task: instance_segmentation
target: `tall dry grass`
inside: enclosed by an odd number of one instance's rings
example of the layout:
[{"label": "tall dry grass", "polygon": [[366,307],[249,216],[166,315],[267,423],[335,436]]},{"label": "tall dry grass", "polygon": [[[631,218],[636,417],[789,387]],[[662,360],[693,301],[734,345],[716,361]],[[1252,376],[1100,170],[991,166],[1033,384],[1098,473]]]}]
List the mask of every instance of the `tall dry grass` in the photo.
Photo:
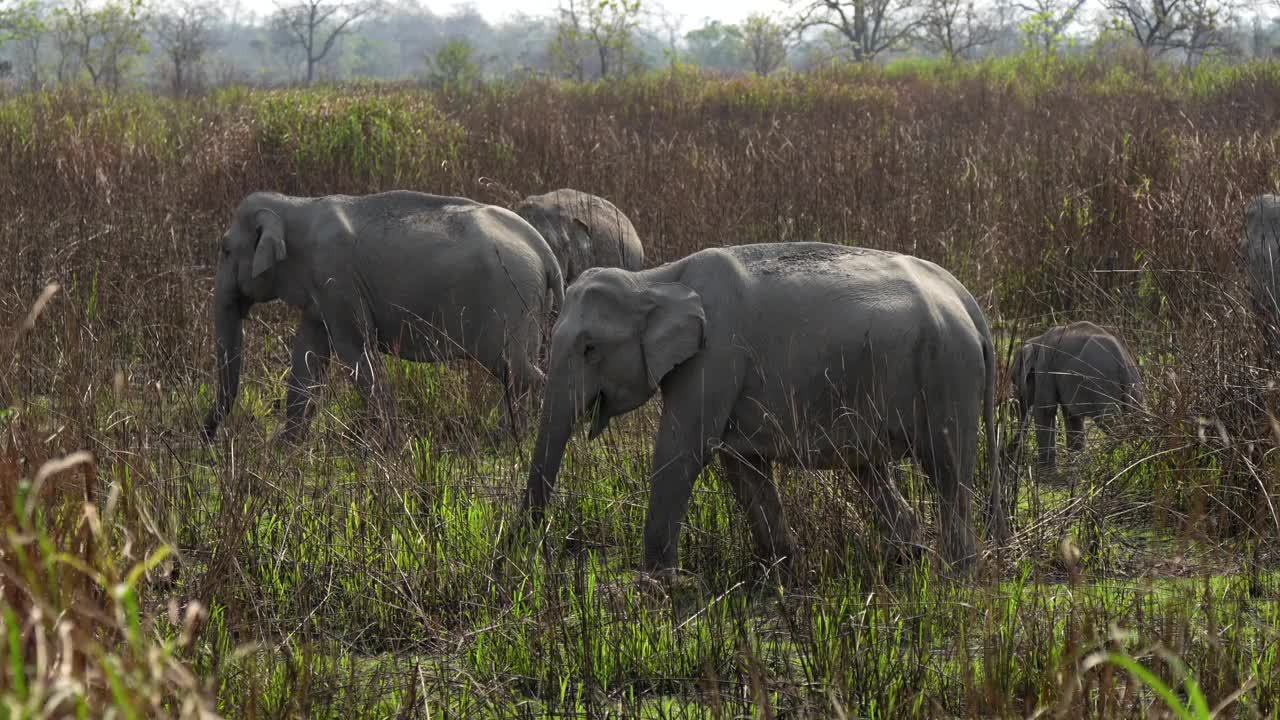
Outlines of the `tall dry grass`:
[{"label": "tall dry grass", "polygon": [[[18,327],[47,282],[61,285],[38,326],[13,351],[0,384],[13,451],[31,455],[6,477],[33,479],[44,460],[83,449],[94,457],[90,506],[114,504],[105,557],[138,562],[172,547],[176,554],[136,577],[136,618],[168,618],[168,602],[209,607],[208,630],[184,640],[182,614],[145,631],[199,677],[217,678],[222,710],[249,717],[419,713],[428,706],[497,714],[637,712],[668,700],[694,717],[773,708],[797,713],[914,716],[1054,713],[1062,717],[1127,717],[1150,701],[1137,684],[1085,660],[1093,650],[1131,648],[1114,623],[1154,636],[1196,668],[1214,702],[1253,682],[1241,718],[1276,705],[1274,636],[1256,598],[1275,598],[1276,485],[1269,465],[1268,374],[1233,259],[1246,198],[1274,188],[1280,72],[1268,65],[1154,76],[1120,64],[1091,61],[1074,65],[992,64],[967,71],[842,71],[770,79],[714,80],[680,72],[591,87],[520,81],[443,97],[412,88],[351,87],[273,92],[228,89],[194,100],[68,93],[0,101],[0,327]],[[787,602],[740,602],[746,536],[722,495],[699,492],[683,557],[699,578],[701,614],[668,597],[671,624],[642,596],[605,580],[635,562],[653,417],[631,417],[606,444],[572,447],[563,492],[559,561],[494,594],[492,544],[524,471],[523,451],[495,450],[494,387],[462,370],[397,366],[396,391],[412,444],[397,456],[370,455],[347,420],[350,391],[331,373],[324,412],[306,448],[280,455],[265,443],[281,394],[293,313],[282,307],[258,307],[248,328],[245,394],[223,442],[203,449],[196,437],[213,378],[209,303],[217,240],[240,197],[260,188],[296,194],[363,193],[400,187],[498,202],[562,186],[607,196],[633,220],[654,263],[716,245],[814,239],[909,252],[950,268],[982,302],[1005,350],[1052,322],[1087,318],[1116,330],[1139,353],[1153,402],[1138,431],[1096,443],[1066,471],[1066,486],[1025,484],[1016,542],[1001,559],[1004,584],[980,601],[927,576],[897,585],[855,544],[863,520],[823,474],[787,473],[784,494],[811,566]],[[1146,576],[1190,582],[1155,589],[1118,583]],[[1031,588],[1060,583],[1075,595],[1052,603]],[[1257,617],[1257,627],[1223,626],[1229,617]]]}]

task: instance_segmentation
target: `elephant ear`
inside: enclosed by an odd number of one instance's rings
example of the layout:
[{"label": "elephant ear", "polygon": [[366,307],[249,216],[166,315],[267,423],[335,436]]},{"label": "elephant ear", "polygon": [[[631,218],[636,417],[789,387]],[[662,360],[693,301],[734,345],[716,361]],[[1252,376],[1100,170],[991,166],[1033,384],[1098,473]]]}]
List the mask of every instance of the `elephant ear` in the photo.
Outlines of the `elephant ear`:
[{"label": "elephant ear", "polygon": [[281,219],[274,211],[263,209],[256,212],[255,221],[258,231],[258,240],[254,255],[252,270],[252,276],[256,278],[274,267],[276,263],[284,260],[287,256],[284,234],[284,227]]},{"label": "elephant ear", "polygon": [[661,380],[678,365],[693,356],[703,345],[706,318],[700,295],[682,283],[656,283],[645,290],[652,304],[646,316],[641,335],[641,346],[650,390],[656,390]]},{"label": "elephant ear", "polygon": [[567,252],[574,259],[575,269],[583,270],[595,266],[596,259],[590,228],[583,220],[575,216],[570,218],[566,239],[568,245]]},{"label": "elephant ear", "polygon": [[1013,380],[1023,401],[1024,412],[1030,412],[1035,404],[1035,381],[1037,360],[1041,354],[1033,342],[1023,346],[1013,368],[1014,376]]}]

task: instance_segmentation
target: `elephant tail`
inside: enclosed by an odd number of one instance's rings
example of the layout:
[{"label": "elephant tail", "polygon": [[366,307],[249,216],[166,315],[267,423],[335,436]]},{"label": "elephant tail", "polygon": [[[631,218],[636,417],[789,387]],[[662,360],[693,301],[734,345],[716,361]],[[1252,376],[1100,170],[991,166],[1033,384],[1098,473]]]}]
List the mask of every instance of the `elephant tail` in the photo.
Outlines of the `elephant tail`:
[{"label": "elephant tail", "polygon": [[997,390],[998,360],[993,342],[989,337],[983,339],[983,353],[986,376],[983,411],[986,428],[988,465],[990,470],[990,519],[992,536],[996,543],[1002,543],[1008,538],[1008,522],[1001,469],[1000,449],[998,439],[998,427],[995,420],[995,403]]}]

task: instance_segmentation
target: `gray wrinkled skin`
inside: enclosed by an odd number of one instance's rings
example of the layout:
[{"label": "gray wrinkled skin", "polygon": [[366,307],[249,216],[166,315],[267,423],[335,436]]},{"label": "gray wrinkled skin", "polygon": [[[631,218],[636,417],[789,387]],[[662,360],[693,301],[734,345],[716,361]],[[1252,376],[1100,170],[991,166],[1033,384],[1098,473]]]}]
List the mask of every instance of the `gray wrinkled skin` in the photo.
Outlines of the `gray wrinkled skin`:
[{"label": "gray wrinkled skin", "polygon": [[1018,436],[1019,447],[1023,436],[1028,416],[1034,421],[1038,447],[1038,466],[1043,472],[1055,468],[1056,422],[1060,408],[1065,419],[1068,449],[1075,452],[1084,448],[1083,419],[1092,418],[1104,431],[1110,429],[1111,420],[1120,414],[1142,407],[1145,401],[1143,384],[1135,361],[1119,339],[1094,323],[1082,321],[1054,328],[1027,341],[1013,361],[1011,374],[1023,429]]},{"label": "gray wrinkled skin", "polygon": [[1280,196],[1266,194],[1256,197],[1247,205],[1244,216],[1244,233],[1239,242],[1239,261],[1243,270],[1256,318],[1261,330],[1268,357],[1273,359],[1280,350]]},{"label": "gray wrinkled skin", "polygon": [[513,209],[543,235],[559,262],[567,286],[586,270],[595,267],[618,267],[630,270],[641,270],[645,254],[639,236],[628,218],[606,199],[571,189],[561,189],[544,194],[529,196]]},{"label": "gray wrinkled skin", "polygon": [[[708,249],[651,270],[589,269],[569,289],[553,333],[550,369],[522,514],[539,523],[576,421],[591,414],[593,439],[615,418],[639,407],[660,389],[664,404],[656,440],[644,542],[646,569],[664,570],[676,567],[679,526],[686,513],[694,480],[715,454],[722,460],[725,477],[748,517],[759,554],[770,559],[792,558],[793,542],[773,479],[774,464],[852,471],[874,506],[879,524],[892,548],[904,549],[920,542],[918,519],[892,482],[889,465],[907,456],[918,461],[940,490],[944,557],[961,571],[971,570],[976,553],[971,517],[972,485],[982,417],[987,424],[989,457],[997,458],[993,420],[996,362],[988,325],[974,298],[953,276],[932,263],[906,255],[818,243],[779,243]],[[993,507],[1003,507],[997,463],[993,463]],[[1005,536],[1004,517],[996,515],[993,529],[997,537]]]},{"label": "gray wrinkled skin", "polygon": [[544,379],[536,364],[547,316],[563,297],[563,282],[557,263],[542,237],[514,212],[465,199],[398,191],[362,196],[291,197],[272,193],[255,193],[243,199],[221,241],[214,300],[216,361],[219,377],[218,400],[205,419],[205,437],[212,437],[234,404],[239,385],[243,321],[254,304],[280,299],[303,312],[292,346],[292,368],[288,378],[285,439],[298,438],[304,428],[312,387],[322,379],[332,353],[355,374],[355,382],[372,410],[382,413],[390,441],[394,410],[380,370],[381,352],[424,363],[471,356],[507,384],[513,399],[540,385]]}]

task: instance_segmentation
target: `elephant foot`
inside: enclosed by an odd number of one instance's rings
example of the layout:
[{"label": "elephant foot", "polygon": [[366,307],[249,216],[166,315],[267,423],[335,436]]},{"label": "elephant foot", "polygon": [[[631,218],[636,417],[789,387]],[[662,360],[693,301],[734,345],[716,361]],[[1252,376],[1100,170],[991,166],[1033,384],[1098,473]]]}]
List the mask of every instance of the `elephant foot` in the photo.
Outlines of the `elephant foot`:
[{"label": "elephant foot", "polygon": [[749,576],[749,581],[753,588],[761,591],[775,592],[780,588],[795,587],[799,578],[799,559],[790,552],[777,557],[767,557],[757,556],[751,566]]},{"label": "elephant foot", "polygon": [[272,446],[278,450],[290,450],[298,447],[306,435],[302,430],[286,426],[275,433],[271,441]]},{"label": "elephant foot", "polygon": [[1039,461],[1034,468],[1035,479],[1040,481],[1056,479],[1057,473],[1056,461]]},{"label": "elephant foot", "polygon": [[753,566],[758,570],[761,581],[779,582],[785,586],[792,585],[801,558],[797,546],[793,543],[783,543],[776,546],[766,547],[757,547],[753,561]]},{"label": "elephant foot", "polygon": [[374,449],[379,452],[385,454],[394,454],[399,452],[402,447],[402,439],[398,432],[391,431],[376,436],[373,445]]},{"label": "elephant foot", "polygon": [[220,419],[210,416],[205,419],[202,425],[201,432],[202,439],[207,443],[212,443],[215,439],[221,423]]},{"label": "elephant foot", "polygon": [[977,564],[977,556],[976,545],[970,540],[953,539],[946,547],[943,557],[943,576],[959,580],[970,579],[974,574]]},{"label": "elephant foot", "polygon": [[882,548],[891,565],[900,566],[910,566],[918,564],[928,553],[928,549],[922,540],[921,525],[912,512],[903,511],[880,538]]},{"label": "elephant foot", "polygon": [[[495,577],[500,577],[505,574],[502,569],[519,564],[528,565],[539,560],[550,564],[554,558],[552,545],[549,541],[547,529],[543,521],[526,519],[512,523],[498,541],[494,566]],[[522,511],[521,517],[525,516]]]},{"label": "elephant foot", "polygon": [[678,607],[683,607],[696,604],[704,589],[698,578],[677,568],[670,568],[638,571],[636,575],[634,585],[641,598],[666,603],[671,603]]}]

